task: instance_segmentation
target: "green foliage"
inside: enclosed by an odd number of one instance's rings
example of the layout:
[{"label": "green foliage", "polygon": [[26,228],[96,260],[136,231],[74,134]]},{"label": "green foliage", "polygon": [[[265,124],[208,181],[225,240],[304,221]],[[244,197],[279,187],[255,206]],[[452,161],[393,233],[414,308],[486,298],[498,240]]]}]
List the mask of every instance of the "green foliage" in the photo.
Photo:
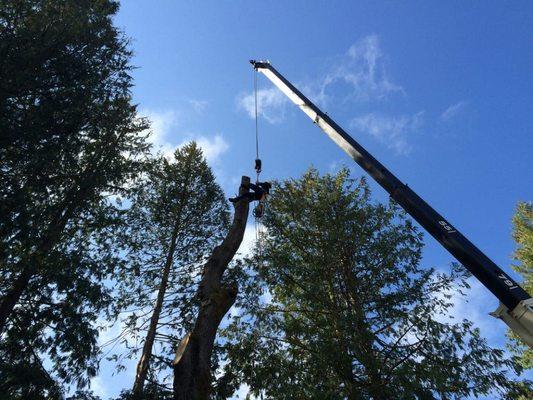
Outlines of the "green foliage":
[{"label": "green foliage", "polygon": [[0,348],[0,392],[7,398],[30,398],[30,393],[57,393],[57,386],[53,381],[83,385],[97,372],[97,332],[93,325],[98,316],[113,301],[102,281],[112,275],[119,260],[117,250],[113,244],[113,231],[122,219],[121,211],[109,199],[112,194],[126,193],[123,185],[138,173],[141,159],[148,149],[145,139],[146,121],[137,117],[136,107],[131,102],[130,52],[127,39],[113,26],[112,19],[118,8],[117,2],[109,0],[14,0],[0,2],[0,216],[0,299],[4,300],[14,292],[13,284],[25,271],[29,276],[9,317]]},{"label": "green foliage", "polygon": [[91,391],[81,390],[77,390],[73,395],[66,398],[66,400],[100,400],[102,399],[98,396],[94,395]]},{"label": "green foliage", "polygon": [[516,213],[513,219],[514,230],[513,231],[513,237],[517,245],[517,248],[514,255],[514,259],[519,263],[513,266],[513,268],[524,277],[523,287],[529,294],[533,293],[533,202],[522,202],[518,204]]},{"label": "green foliage", "polygon": [[[174,398],[172,390],[170,390],[156,383],[148,382],[144,387],[142,399],[145,400],[173,400]],[[130,390],[125,390],[120,393],[120,395],[113,400],[136,400],[136,399]]]},{"label": "green foliage", "polygon": [[203,264],[214,248],[223,238],[229,222],[228,206],[222,190],[216,182],[212,172],[196,143],[192,142],[176,150],[171,161],[162,156],[152,162],[141,180],[137,183],[127,215],[127,223],[121,237],[127,252],[127,266],[117,278],[119,302],[117,312],[127,310],[122,315],[127,333],[120,338],[129,350],[120,357],[132,357],[137,355],[145,340],[147,327],[154,308],[154,298],[161,286],[163,271],[173,240],[175,244],[162,310],[159,319],[153,357],[150,363],[153,374],[163,370],[162,375],[168,374],[175,348],[184,334],[192,328],[197,312],[197,300],[195,296]]},{"label": "green foliage", "polygon": [[[518,263],[513,266],[513,269],[522,275],[523,279],[522,286],[530,295],[533,293],[533,203],[529,202],[520,202],[517,207],[517,211],[513,219],[513,237],[517,245],[517,248],[514,254],[514,258]],[[519,355],[521,364],[524,368],[529,369],[533,368],[533,350],[522,343],[518,337],[510,332],[509,335],[512,339],[510,346],[513,351]]]},{"label": "green foliage", "polygon": [[506,377],[507,370],[520,371],[499,349],[491,349],[468,320],[455,321],[450,313],[454,298],[466,287],[467,273],[457,265],[449,275],[420,267],[422,235],[397,206],[372,203],[366,181],[350,179],[347,169],[335,175],[319,176],[316,170],[310,170],[300,179],[283,182],[275,187],[264,222],[267,232],[253,260],[249,260],[248,283],[239,301],[240,312],[226,331],[228,362],[217,384],[220,399],[244,383],[250,386],[252,394],[281,399],[319,398],[326,399],[431,399],[435,398],[458,399],[470,396],[493,395],[503,396],[508,390],[525,391]]}]

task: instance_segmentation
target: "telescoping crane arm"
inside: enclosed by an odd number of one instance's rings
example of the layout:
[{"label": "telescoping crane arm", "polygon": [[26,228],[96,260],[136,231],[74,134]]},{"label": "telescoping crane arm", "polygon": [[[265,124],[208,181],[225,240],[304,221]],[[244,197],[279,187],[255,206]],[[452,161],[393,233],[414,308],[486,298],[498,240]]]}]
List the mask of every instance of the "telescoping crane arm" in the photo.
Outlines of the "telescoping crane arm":
[{"label": "telescoping crane arm", "polygon": [[530,295],[452,225],[412,190],[407,185],[403,183],[328,116],[324,113],[285,78],[269,63],[269,62],[251,60],[254,69],[262,73],[292,101],[342,149],[389,193],[391,197],[460,262],[485,286],[500,300],[500,306],[491,315],[501,319],[530,346],[533,347],[533,300]]}]

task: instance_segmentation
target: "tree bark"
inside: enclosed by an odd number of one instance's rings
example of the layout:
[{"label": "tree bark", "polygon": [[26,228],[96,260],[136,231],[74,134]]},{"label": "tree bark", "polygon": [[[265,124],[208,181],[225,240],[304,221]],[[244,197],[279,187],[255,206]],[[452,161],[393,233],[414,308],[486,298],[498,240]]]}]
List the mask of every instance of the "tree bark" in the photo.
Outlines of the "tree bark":
[{"label": "tree bark", "polygon": [[[204,266],[203,273],[198,291],[200,302],[200,307],[196,321],[192,331],[183,338],[176,352],[174,363],[174,377],[173,388],[175,400],[199,400],[208,399],[211,392],[211,356],[218,327],[224,316],[235,302],[238,290],[236,285],[226,285],[222,283],[223,274],[239,248],[243,238],[249,213],[249,202],[244,199],[235,204],[235,210],[233,222],[226,237],[220,245],[216,247]],[[245,194],[248,190],[242,185],[250,183],[250,178],[243,177],[238,195]]]}]

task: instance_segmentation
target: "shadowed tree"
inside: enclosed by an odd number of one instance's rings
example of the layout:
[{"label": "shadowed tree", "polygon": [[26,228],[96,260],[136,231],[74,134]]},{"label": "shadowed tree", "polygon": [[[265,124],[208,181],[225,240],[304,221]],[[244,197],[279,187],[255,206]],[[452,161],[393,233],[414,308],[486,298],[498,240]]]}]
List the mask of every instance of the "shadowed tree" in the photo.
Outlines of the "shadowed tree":
[{"label": "shadowed tree", "polygon": [[[217,183],[198,146],[193,142],[176,150],[171,161],[162,156],[151,163],[144,178],[140,180],[131,198],[132,204],[127,216],[127,226],[123,236],[128,251],[127,262],[128,268],[124,273],[121,292],[123,306],[143,311],[130,316],[127,323],[128,334],[138,337],[144,336],[143,343],[132,393],[132,398],[144,398],[143,389],[148,376],[150,364],[153,364],[152,375],[160,375],[172,360],[171,355],[181,333],[191,325],[195,308],[193,285],[198,284],[200,267],[228,227],[228,211],[223,192]],[[155,354],[156,342],[160,350]]]},{"label": "shadowed tree", "polygon": [[[533,293],[533,202],[520,202],[517,207],[517,211],[513,219],[513,237],[517,245],[517,248],[514,254],[514,258],[518,263],[512,267],[522,276],[524,280],[522,285],[529,294]],[[520,362],[524,368],[530,369],[533,368],[533,350],[525,345],[521,340],[511,333],[509,333],[512,339],[510,346],[512,350],[520,356]]]},{"label": "shadowed tree", "polygon": [[[121,213],[109,199],[110,194],[124,193],[123,184],[136,175],[141,157],[148,149],[143,132],[147,127],[145,121],[137,117],[136,107],[131,102],[130,52],[127,40],[113,25],[112,19],[118,9],[118,3],[110,0],[15,0],[0,2],[0,213],[0,328],[2,334],[0,372],[2,383],[1,392],[8,396],[10,384],[23,378],[21,367],[32,377],[40,370],[38,358],[45,355],[49,358],[56,378],[66,382],[86,383],[85,375],[92,376],[96,371],[96,330],[92,325],[100,311],[112,301],[101,281],[112,273],[117,260],[112,244],[112,230],[121,220]],[[49,382],[43,371],[41,382]]]},{"label": "shadowed tree", "polygon": [[[212,361],[212,354],[218,328],[223,318],[235,302],[238,290],[237,283],[228,273],[228,266],[236,254],[243,239],[249,212],[249,202],[244,200],[236,203],[233,221],[222,243],[215,248],[203,268],[200,282],[197,290],[199,304],[197,315],[192,328],[184,337],[176,351],[176,356],[173,363],[174,373],[174,400],[208,399],[213,391],[211,382],[213,366]],[[240,195],[248,191],[244,185],[250,182],[249,177],[243,177],[239,191]]]},{"label": "shadowed tree", "polygon": [[276,187],[264,220],[266,230],[261,253],[249,263],[249,283],[238,303],[242,310],[224,334],[228,358],[219,382],[221,399],[243,384],[248,384],[252,395],[275,399],[323,398],[329,399],[460,399],[475,395],[503,396],[510,390],[526,390],[508,379],[507,370],[521,371],[512,361],[504,357],[502,350],[490,348],[470,322],[461,318],[455,322],[451,314],[453,296],[460,296],[460,290],[466,286],[464,270],[457,265],[449,275],[420,267],[422,235],[394,204],[385,205],[372,203],[367,183],[350,179],[347,169],[333,175],[319,176],[316,170],[311,170],[298,180],[289,180]]}]

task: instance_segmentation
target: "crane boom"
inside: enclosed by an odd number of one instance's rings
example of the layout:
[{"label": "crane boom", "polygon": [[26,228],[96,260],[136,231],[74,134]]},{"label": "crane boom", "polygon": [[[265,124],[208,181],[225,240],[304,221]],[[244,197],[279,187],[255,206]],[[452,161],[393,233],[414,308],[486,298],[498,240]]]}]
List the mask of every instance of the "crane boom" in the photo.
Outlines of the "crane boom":
[{"label": "crane boom", "polygon": [[529,346],[533,347],[533,300],[529,294],[505,272],[501,269],[442,216],[376,159],[325,113],[323,112],[284,77],[267,61],[259,61],[251,60],[254,69],[262,73],[294,103],[342,149],[389,193],[391,197],[460,262],[486,287],[500,300],[500,306],[492,315],[501,319],[515,331]]}]

